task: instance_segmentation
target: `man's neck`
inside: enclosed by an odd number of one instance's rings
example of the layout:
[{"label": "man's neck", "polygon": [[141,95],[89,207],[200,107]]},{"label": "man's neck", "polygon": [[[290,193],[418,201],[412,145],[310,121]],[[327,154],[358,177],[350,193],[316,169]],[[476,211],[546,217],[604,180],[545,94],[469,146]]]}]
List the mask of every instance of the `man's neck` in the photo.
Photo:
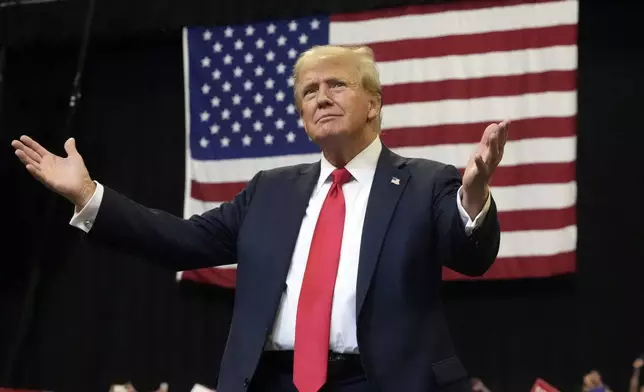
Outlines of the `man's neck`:
[{"label": "man's neck", "polygon": [[334,167],[339,168],[343,167],[370,145],[378,135],[377,133],[365,132],[358,139],[345,140],[336,140],[327,144],[330,144],[321,148],[325,157]]}]

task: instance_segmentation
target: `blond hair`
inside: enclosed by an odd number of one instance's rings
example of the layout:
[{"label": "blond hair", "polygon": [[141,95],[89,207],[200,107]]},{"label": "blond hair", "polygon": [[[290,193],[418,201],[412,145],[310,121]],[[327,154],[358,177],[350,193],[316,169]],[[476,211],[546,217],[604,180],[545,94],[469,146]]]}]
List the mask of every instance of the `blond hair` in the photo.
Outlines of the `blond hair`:
[{"label": "blond hair", "polygon": [[[379,97],[382,103],[382,87],[380,81],[379,73],[376,65],[373,50],[366,46],[352,47],[332,45],[322,45],[320,46],[314,46],[305,52],[301,53],[293,68],[293,78],[294,82],[293,91],[297,108],[301,111],[301,98],[297,93],[297,87],[299,83],[300,77],[303,71],[323,61],[334,60],[345,61],[356,67],[361,86],[364,90],[373,95]],[[377,126],[380,131],[381,113]]]}]

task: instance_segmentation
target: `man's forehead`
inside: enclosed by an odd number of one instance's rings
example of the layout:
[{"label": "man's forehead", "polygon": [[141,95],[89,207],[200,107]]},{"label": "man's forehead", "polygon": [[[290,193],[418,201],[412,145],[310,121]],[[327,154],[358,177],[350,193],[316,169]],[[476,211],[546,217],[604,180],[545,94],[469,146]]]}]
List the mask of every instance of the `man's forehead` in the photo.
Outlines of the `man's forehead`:
[{"label": "man's forehead", "polygon": [[322,61],[308,67],[301,72],[301,77],[300,79],[303,84],[305,83],[318,82],[331,79],[354,79],[357,75],[357,70],[354,65],[346,61],[332,61]]}]

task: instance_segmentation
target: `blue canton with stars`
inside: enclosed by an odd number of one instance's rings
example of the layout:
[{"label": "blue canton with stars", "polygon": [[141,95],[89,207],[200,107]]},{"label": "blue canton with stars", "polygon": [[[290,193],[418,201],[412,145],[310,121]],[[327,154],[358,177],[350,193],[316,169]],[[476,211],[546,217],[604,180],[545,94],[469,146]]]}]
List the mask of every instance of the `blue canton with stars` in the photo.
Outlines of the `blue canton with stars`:
[{"label": "blue canton with stars", "polygon": [[190,146],[192,159],[211,160],[251,158],[312,153],[319,152],[319,147],[310,141],[303,128],[295,107],[292,74],[294,64],[299,54],[313,46],[327,44],[329,35],[329,18],[320,16],[300,19],[210,28],[192,28],[187,31],[188,52],[190,112]]}]

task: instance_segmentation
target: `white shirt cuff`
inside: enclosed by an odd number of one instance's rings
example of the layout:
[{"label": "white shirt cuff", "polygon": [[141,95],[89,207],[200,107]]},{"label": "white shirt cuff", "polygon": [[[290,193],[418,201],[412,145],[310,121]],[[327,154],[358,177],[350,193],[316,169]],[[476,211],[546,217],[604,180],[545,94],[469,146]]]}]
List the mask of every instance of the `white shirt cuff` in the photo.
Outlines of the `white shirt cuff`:
[{"label": "white shirt cuff", "polygon": [[474,229],[480,226],[488,212],[491,204],[491,192],[488,192],[488,197],[482,209],[473,221],[462,205],[462,200],[461,202],[463,188],[462,186],[458,189],[457,198],[457,203],[458,209],[464,224],[465,224],[465,230],[467,235],[471,235]]},{"label": "white shirt cuff", "polygon": [[78,228],[87,233],[91,230],[99,210],[104,192],[104,187],[98,182],[94,181],[96,185],[96,189],[93,195],[87,204],[83,208],[80,212],[75,212],[69,223],[70,225]]}]

